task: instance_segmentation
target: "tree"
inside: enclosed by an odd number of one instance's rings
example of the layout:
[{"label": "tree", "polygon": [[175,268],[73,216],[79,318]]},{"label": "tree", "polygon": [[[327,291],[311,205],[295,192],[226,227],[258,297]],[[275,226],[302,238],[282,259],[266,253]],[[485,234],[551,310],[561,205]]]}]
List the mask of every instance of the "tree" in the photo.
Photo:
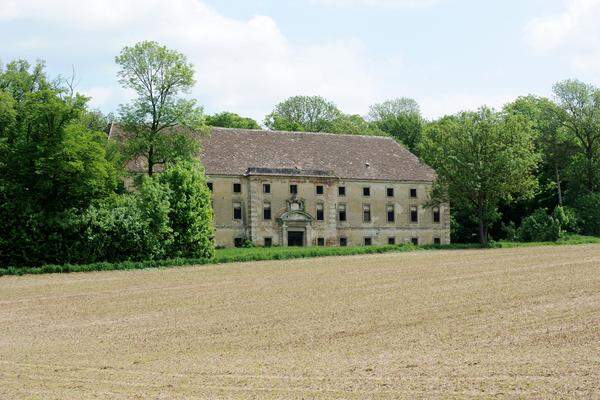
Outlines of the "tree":
[{"label": "tree", "polygon": [[148,176],[153,174],[155,166],[168,164],[180,159],[191,159],[199,152],[199,144],[194,135],[203,130],[204,120],[202,109],[196,105],[195,100],[189,100],[178,96],[189,91],[195,83],[193,67],[182,54],[151,41],[139,42],[131,47],[125,47],[115,59],[120,68],[118,73],[119,81],[123,87],[133,89],[138,96],[130,105],[122,105],[119,110],[121,122],[125,130],[132,135],[126,143],[126,152],[129,157],[141,156],[146,159]]},{"label": "tree", "polygon": [[431,124],[426,128],[420,148],[423,159],[436,170],[438,176],[432,191],[432,203],[451,202],[455,208],[468,210],[478,223],[480,244],[488,244],[488,230],[492,222],[499,218],[498,205],[502,200],[510,200],[516,197],[526,197],[531,195],[537,183],[532,174],[539,158],[534,150],[533,137],[529,124],[520,116],[499,113],[484,107],[475,112],[465,112],[452,116],[443,118]]},{"label": "tree", "polygon": [[387,133],[405,145],[410,151],[417,152],[423,128],[423,120],[420,114],[419,106],[415,100],[408,98],[399,98],[382,102],[371,106],[368,116],[369,121],[375,125],[378,129]]},{"label": "tree", "polygon": [[593,192],[597,187],[598,152],[600,145],[600,91],[595,87],[576,80],[565,80],[554,85],[553,91],[559,106],[561,107],[564,112],[563,125],[575,139],[581,153],[585,159],[585,165],[586,185],[588,192]]},{"label": "tree", "polygon": [[388,134],[382,131],[372,124],[368,123],[364,118],[359,115],[353,115],[343,114],[332,121],[329,131],[331,133],[345,134],[362,135],[371,135],[384,136]]},{"label": "tree", "polygon": [[229,112],[222,112],[217,114],[206,116],[206,124],[209,126],[222,127],[229,128],[252,129],[260,129],[259,125],[254,119],[246,117],[242,117],[235,113]]},{"label": "tree", "polygon": [[574,142],[563,127],[564,113],[556,104],[548,98],[529,96],[521,97],[504,107],[506,112],[524,117],[529,122],[536,135],[535,144],[542,157],[542,165],[540,171],[547,180],[553,182],[556,190],[558,205],[563,206],[563,187],[564,171],[569,165],[576,150]]},{"label": "tree", "polygon": [[275,130],[296,131],[319,132],[329,132],[333,122],[342,115],[341,111],[332,103],[319,96],[294,96],[276,105],[275,110],[266,116],[264,123],[270,129]]}]

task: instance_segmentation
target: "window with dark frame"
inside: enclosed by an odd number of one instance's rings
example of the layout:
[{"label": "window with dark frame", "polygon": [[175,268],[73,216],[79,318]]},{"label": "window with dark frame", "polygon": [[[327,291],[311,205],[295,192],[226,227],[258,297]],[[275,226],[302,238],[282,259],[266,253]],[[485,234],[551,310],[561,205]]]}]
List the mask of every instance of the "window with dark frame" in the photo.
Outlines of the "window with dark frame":
[{"label": "window with dark frame", "polygon": [[410,209],[410,218],[411,222],[415,223],[418,222],[418,211],[416,206],[411,206]]},{"label": "window with dark frame", "polygon": [[372,244],[372,238],[370,237],[364,237],[364,245],[367,246],[371,246]]},{"label": "window with dark frame", "polygon": [[324,186],[322,185],[317,185],[316,188],[316,194],[319,195],[323,195],[324,191]]},{"label": "window with dark frame", "polygon": [[271,247],[272,245],[272,238],[270,237],[265,237],[264,240],[264,247]]},{"label": "window with dark frame", "polygon": [[238,248],[241,247],[243,247],[244,239],[242,238],[237,237],[235,238],[234,239],[234,246]]},{"label": "window with dark frame", "polygon": [[317,240],[317,245],[320,246],[325,246],[325,239],[322,237],[318,237]]},{"label": "window with dark frame", "polygon": [[339,244],[342,248],[343,247],[347,246],[348,242],[347,243],[347,238],[345,237],[340,237],[339,240]]},{"label": "window with dark frame", "polygon": [[263,219],[266,220],[271,220],[271,203],[267,202],[266,201],[263,205]]},{"label": "window with dark frame", "polygon": [[413,198],[417,198],[417,189],[415,188],[411,188],[410,191],[410,197]]},{"label": "window with dark frame", "polygon": [[342,221],[346,221],[346,206],[345,204],[342,204],[338,205],[338,220],[344,222]]},{"label": "window with dark frame", "polygon": [[418,245],[419,243],[419,241],[417,237],[413,237],[412,239],[411,237],[411,243],[414,245]]},{"label": "window with dark frame", "polygon": [[241,203],[237,202],[236,202],[234,203],[233,204],[233,219],[236,220],[241,220],[242,218],[242,208]]},{"label": "window with dark frame", "polygon": [[388,237],[388,245],[395,245],[396,243],[395,237]]},{"label": "window with dark frame", "polygon": [[241,193],[241,184],[239,183],[234,183],[233,186],[233,192],[236,193]]},{"label": "window with dark frame", "polygon": [[390,204],[391,205],[387,205],[387,221],[390,222],[394,222],[395,220],[395,209],[394,205]]},{"label": "window with dark frame", "polygon": [[367,222],[365,223],[371,222],[371,208],[369,204],[364,204],[363,207],[363,222]]},{"label": "window with dark frame", "polygon": [[440,245],[441,243],[441,238],[437,237],[435,237],[434,240],[434,244],[436,245]]},{"label": "window with dark frame", "polygon": [[322,203],[318,203],[316,206],[316,217],[317,221],[323,221],[324,219],[324,206]]},{"label": "window with dark frame", "polygon": [[210,191],[212,192],[213,190],[213,183],[211,182],[207,182],[207,186]]},{"label": "window with dark frame", "polygon": [[369,197],[370,195],[370,187],[363,187],[363,196],[365,197]]},{"label": "window with dark frame", "polygon": [[440,211],[439,207],[434,207],[433,210],[433,222],[435,223],[439,223],[440,221]]},{"label": "window with dark frame", "polygon": [[346,188],[345,186],[341,186],[339,187],[338,188],[338,196],[345,196],[346,194]]},{"label": "window with dark frame", "polygon": [[290,194],[297,194],[298,192],[298,188],[297,184],[291,184],[290,187]]},{"label": "window with dark frame", "polygon": [[271,185],[267,183],[263,184],[263,193],[268,194],[272,193],[271,192]]},{"label": "window with dark frame", "polygon": [[387,197],[394,197],[394,188],[388,187],[386,190]]}]

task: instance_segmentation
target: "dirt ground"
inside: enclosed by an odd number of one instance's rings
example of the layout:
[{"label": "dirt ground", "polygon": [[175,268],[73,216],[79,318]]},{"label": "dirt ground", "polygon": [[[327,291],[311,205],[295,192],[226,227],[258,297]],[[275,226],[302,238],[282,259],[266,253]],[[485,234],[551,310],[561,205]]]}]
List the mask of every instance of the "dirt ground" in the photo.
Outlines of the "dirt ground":
[{"label": "dirt ground", "polygon": [[235,264],[155,270],[123,271],[0,278],[0,399],[298,399],[565,398],[600,398],[600,245],[485,250],[438,251]]}]

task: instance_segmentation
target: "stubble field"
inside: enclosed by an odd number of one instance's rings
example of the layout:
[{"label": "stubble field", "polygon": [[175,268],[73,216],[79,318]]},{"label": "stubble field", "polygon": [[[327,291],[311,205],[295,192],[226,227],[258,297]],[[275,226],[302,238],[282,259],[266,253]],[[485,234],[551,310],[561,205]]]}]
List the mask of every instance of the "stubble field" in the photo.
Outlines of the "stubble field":
[{"label": "stubble field", "polygon": [[436,251],[216,265],[169,269],[45,275],[0,278],[0,399],[181,399],[210,398],[270,399],[525,398],[600,398],[600,246],[594,245],[483,250]]}]

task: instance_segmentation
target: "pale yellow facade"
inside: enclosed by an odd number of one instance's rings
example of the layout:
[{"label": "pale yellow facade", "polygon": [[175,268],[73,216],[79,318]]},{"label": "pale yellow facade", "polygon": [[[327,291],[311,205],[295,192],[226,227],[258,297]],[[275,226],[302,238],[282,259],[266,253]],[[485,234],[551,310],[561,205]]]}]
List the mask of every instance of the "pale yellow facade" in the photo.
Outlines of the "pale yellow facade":
[{"label": "pale yellow facade", "polygon": [[[372,245],[398,244],[412,241],[421,244],[450,243],[449,207],[445,204],[436,208],[426,207],[432,182],[403,182],[362,180],[341,180],[336,177],[264,175],[239,176],[209,175],[207,179],[212,186],[215,221],[215,244],[220,247],[232,247],[247,239],[257,246],[272,245],[276,246],[299,245],[307,246]],[[265,213],[264,208],[270,209],[270,219],[265,219],[269,213]],[[297,193],[292,193],[291,185],[296,185]],[[339,213],[345,209],[345,222]],[[322,194],[318,193],[317,186],[322,186]],[[345,188],[345,194],[340,194],[340,187]],[[264,185],[270,186],[267,194]]]}]

